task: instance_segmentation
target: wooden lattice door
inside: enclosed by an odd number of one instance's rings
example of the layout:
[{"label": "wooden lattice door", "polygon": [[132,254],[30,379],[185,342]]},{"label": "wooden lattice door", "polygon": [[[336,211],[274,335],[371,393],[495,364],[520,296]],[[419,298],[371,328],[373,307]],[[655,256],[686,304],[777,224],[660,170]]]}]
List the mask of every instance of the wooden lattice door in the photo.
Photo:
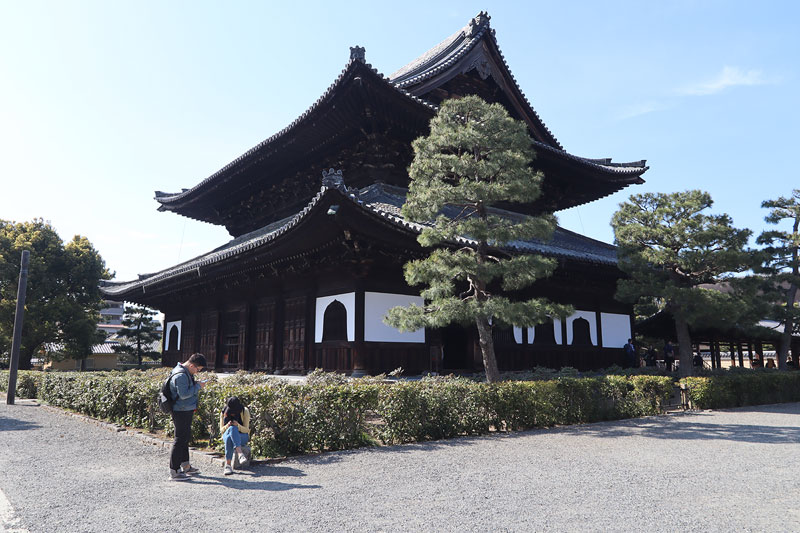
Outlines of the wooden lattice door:
[{"label": "wooden lattice door", "polygon": [[276,364],[274,355],[275,333],[275,316],[276,306],[274,298],[273,299],[263,300],[257,304],[255,312],[255,339],[253,359],[253,368],[256,370],[264,370],[271,371],[275,369]]},{"label": "wooden lattice door", "polygon": [[200,334],[200,352],[205,356],[209,369],[213,369],[216,367],[217,347],[219,320],[219,312],[215,310],[210,310],[202,313],[201,317]]},{"label": "wooden lattice door", "polygon": [[305,357],[307,321],[306,314],[306,296],[285,299],[284,327],[283,348],[283,368],[287,370],[299,371],[303,370]]},{"label": "wooden lattice door", "polygon": [[181,348],[181,361],[185,361],[189,359],[189,357],[197,351],[196,334],[197,330],[196,326],[197,320],[197,314],[191,314],[186,316],[182,323]]}]

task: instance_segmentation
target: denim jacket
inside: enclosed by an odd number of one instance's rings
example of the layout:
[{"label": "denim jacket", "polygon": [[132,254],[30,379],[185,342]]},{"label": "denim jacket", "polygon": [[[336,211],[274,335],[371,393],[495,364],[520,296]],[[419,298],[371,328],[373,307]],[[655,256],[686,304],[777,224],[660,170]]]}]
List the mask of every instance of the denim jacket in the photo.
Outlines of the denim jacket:
[{"label": "denim jacket", "polygon": [[170,380],[170,389],[172,396],[175,400],[173,411],[192,411],[197,408],[198,396],[201,387],[188,372],[182,370],[183,366],[179,363],[172,371],[172,376]]}]

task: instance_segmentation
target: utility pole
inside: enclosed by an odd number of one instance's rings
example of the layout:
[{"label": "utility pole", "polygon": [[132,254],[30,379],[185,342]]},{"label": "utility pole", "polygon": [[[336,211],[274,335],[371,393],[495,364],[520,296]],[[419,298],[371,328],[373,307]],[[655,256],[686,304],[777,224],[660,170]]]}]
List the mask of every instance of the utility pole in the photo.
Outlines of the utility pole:
[{"label": "utility pole", "polygon": [[12,345],[10,365],[9,380],[7,395],[7,405],[13,405],[15,400],[15,395],[19,358],[23,321],[29,258],[29,250],[23,250],[21,257],[21,263],[17,299]]}]

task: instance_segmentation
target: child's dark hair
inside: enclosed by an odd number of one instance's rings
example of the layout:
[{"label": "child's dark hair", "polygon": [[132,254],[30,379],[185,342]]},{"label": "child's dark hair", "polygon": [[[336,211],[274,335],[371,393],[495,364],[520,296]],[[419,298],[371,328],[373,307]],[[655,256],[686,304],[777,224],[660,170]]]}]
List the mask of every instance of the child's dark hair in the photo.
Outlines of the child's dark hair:
[{"label": "child's dark hair", "polygon": [[232,396],[227,399],[225,408],[223,410],[223,422],[227,424],[235,419],[238,424],[243,424],[242,415],[244,407],[238,397]]},{"label": "child's dark hair", "polygon": [[226,412],[241,413],[243,410],[243,406],[241,402],[237,396],[231,396],[226,401]]}]

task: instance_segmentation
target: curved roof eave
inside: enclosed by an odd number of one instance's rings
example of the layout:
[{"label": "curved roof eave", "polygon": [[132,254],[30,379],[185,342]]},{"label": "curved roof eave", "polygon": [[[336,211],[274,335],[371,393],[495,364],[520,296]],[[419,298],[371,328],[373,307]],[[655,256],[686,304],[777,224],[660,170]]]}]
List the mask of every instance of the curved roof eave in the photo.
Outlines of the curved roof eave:
[{"label": "curved roof eave", "polygon": [[127,282],[105,282],[101,284],[101,291],[108,296],[116,296],[128,294],[133,290],[141,288],[144,293],[147,286],[151,285],[189,273],[197,272],[201,269],[223,261],[231,257],[263,245],[274,240],[298,225],[305,218],[310,214],[329,190],[336,190],[323,186],[301,212],[234,239],[228,243],[212,251],[180,264],[152,274],[140,275],[140,279]]},{"label": "curved roof eave", "polygon": [[389,80],[400,88],[409,88],[441,74],[456,66],[472,50],[485,38],[490,41],[500,60],[499,68],[507,78],[533,122],[540,128],[544,136],[554,147],[563,150],[563,147],[535,110],[517,82],[503,55],[496,38],[494,30],[490,26],[490,17],[487,12],[482,11],[463,28],[414,60],[389,76]]},{"label": "curved roof eave", "polygon": [[[304,124],[312,115],[321,110],[339,88],[350,78],[348,74],[360,67],[365,67],[381,81],[396,91],[399,96],[406,98],[430,112],[438,111],[438,106],[407,91],[408,81],[436,75],[437,69],[428,69],[402,83],[397,82],[399,71],[387,77],[367,63],[362,56],[351,55],[350,60],[337,78],[319,98],[303,113],[289,125],[258,144],[213,174],[194,186],[176,193],[155,192],[155,199],[160,205],[158,211],[180,210],[182,201],[191,202],[206,191],[210,186],[243,165],[256,158],[271,145],[290,135]],[[557,157],[573,161],[607,175],[616,176],[625,180],[627,184],[644,183],[640,176],[648,169],[645,160],[628,163],[612,163],[610,158],[596,159],[580,157],[565,151],[554,138],[555,146],[533,139],[534,147],[547,151]],[[471,49],[486,35],[490,36],[502,60],[493,32],[489,26],[489,15],[482,11],[469,25],[455,34],[450,39],[464,35],[465,30],[475,24],[475,35],[468,41],[467,48],[445,61],[449,65]],[[535,119],[546,131],[551,134],[524,96],[503,58],[503,67]]]},{"label": "curved roof eave", "polygon": [[304,112],[287,126],[255,146],[210,176],[191,188],[185,189],[178,193],[167,193],[156,190],[154,199],[161,204],[159,211],[170,210],[169,204],[188,199],[202,192],[203,189],[241,165],[246,163],[272,144],[289,135],[303,124],[309,117],[320,109],[346,81],[350,73],[361,65],[365,67],[399,94],[435,113],[437,107],[430,103],[413,95],[389,82],[384,75],[360,58],[352,57],[338,77],[318,99]]},{"label": "curved roof eave", "polygon": [[[212,251],[156,273],[140,275],[139,279],[125,282],[105,281],[101,283],[101,290],[106,296],[119,298],[147,292],[147,287],[187,275],[201,275],[201,270],[223,262],[240,254],[268,244],[293,230],[318,209],[324,197],[329,194],[336,194],[358,206],[368,215],[373,216],[398,228],[418,234],[424,230],[426,225],[408,221],[398,214],[374,202],[370,203],[360,197],[371,187],[381,187],[385,189],[400,189],[378,183],[360,191],[343,190],[333,187],[323,186],[320,190],[302,210],[296,214],[234,239]],[[616,265],[615,247],[558,227],[556,234],[563,238],[566,234],[572,240],[580,239],[595,248],[603,248],[604,252],[597,251],[589,252],[558,245],[555,241],[546,243],[518,242],[508,245],[507,249],[525,253],[540,253],[553,257],[577,260],[598,264]],[[460,236],[455,239],[456,243],[469,246],[477,244],[474,240]],[[393,200],[395,204],[399,204],[399,196]],[[394,204],[395,210],[400,208]],[[613,252],[613,258],[608,255]]]}]

